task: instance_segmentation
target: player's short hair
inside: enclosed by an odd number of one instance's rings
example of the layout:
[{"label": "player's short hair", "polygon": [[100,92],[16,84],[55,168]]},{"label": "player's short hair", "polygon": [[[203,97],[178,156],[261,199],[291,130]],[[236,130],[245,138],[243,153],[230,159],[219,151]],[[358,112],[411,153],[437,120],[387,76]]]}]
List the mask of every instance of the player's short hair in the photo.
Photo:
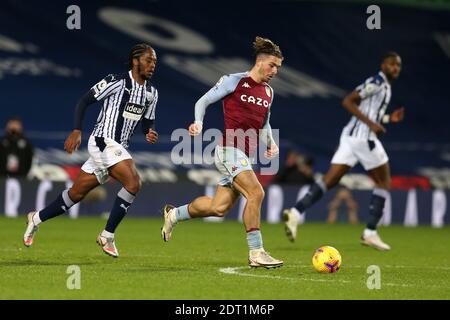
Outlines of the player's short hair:
[{"label": "player's short hair", "polygon": [[393,57],[400,57],[400,56],[397,52],[393,51],[388,51],[390,52],[386,52],[382,57],[381,62],[382,63],[387,59]]},{"label": "player's short hair", "polygon": [[6,124],[10,123],[8,122],[16,121],[22,123],[22,119],[18,116],[13,116],[11,117],[6,120]]},{"label": "player's short hair", "polygon": [[271,55],[279,58],[284,59],[284,58],[280,49],[276,44],[269,39],[268,38],[264,38],[257,36],[254,41],[253,44],[253,48],[256,56],[263,54]]},{"label": "player's short hair", "polygon": [[11,116],[13,117],[9,117],[7,120],[7,122],[12,121],[17,121],[22,122],[22,119],[18,116]]},{"label": "player's short hair", "polygon": [[153,50],[153,48],[149,45],[144,43],[140,43],[132,47],[132,49],[130,50],[128,62],[128,67],[130,70],[133,66],[133,60],[134,58],[138,58],[145,53],[145,52],[149,50]]}]

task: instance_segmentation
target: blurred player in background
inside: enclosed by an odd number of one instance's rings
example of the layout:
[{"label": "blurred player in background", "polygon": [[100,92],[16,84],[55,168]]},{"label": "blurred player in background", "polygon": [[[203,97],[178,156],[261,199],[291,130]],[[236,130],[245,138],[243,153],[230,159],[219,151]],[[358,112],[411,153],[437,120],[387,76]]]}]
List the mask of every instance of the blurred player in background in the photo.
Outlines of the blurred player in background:
[{"label": "blurred player in background", "polygon": [[370,219],[361,237],[361,243],[382,250],[390,250],[390,246],[382,241],[377,232],[377,225],[382,216],[385,203],[388,196],[391,182],[390,171],[387,154],[377,136],[386,132],[385,127],[380,123],[399,122],[404,119],[404,107],[398,108],[390,115],[385,113],[391,97],[391,83],[398,78],[402,65],[400,56],[394,52],[390,52],[384,55],[381,62],[381,71],[376,75],[369,78],[343,99],[342,106],[353,115],[351,119],[342,132],[339,146],[331,161],[331,167],[322,179],[315,182],[304,197],[291,209],[284,210],[283,215],[286,222],[285,229],[289,240],[294,241],[296,237],[299,217],[307,209],[323,197],[325,192],[335,186],[346,173],[355,165],[360,162],[375,184],[369,207]]},{"label": "blurred player in background", "polygon": [[17,117],[14,117],[7,120],[5,131],[5,136],[0,138],[0,177],[26,177],[31,169],[34,153],[34,149],[30,140],[25,136],[21,119]]},{"label": "blurred player in background", "polygon": [[88,143],[89,158],[82,167],[79,175],[71,188],[62,192],[60,196],[43,210],[30,212],[28,216],[28,223],[24,236],[24,243],[27,247],[31,246],[39,225],[43,222],[62,214],[75,204],[81,201],[89,192],[100,184],[104,184],[110,175],[124,186],[118,193],[104,230],[97,236],[97,242],[105,253],[113,257],[118,257],[119,253],[115,245],[115,230],[127,212],[141,186],[141,182],[134,163],[127,149],[132,136],[138,123],[142,120],[142,128],[147,141],[152,144],[157,141],[158,135],[154,130],[155,110],[158,98],[158,92],[148,81],[154,73],[157,59],[155,51],[148,44],[138,44],[132,48],[129,54],[128,67],[129,71],[119,75],[109,75],[94,86],[82,97],[76,108],[74,129],[65,142],[64,148],[70,155],[79,148],[81,141],[81,135],[82,121],[86,108],[98,101],[103,101],[103,105]]},{"label": "blurred player in background", "polygon": [[[189,126],[189,133],[193,136],[198,135],[202,130],[203,119],[207,107],[212,104],[222,99],[223,103],[225,128],[221,145],[217,145],[215,151],[215,164],[219,171],[223,174],[213,198],[205,196],[200,197],[188,204],[176,208],[170,205],[164,206],[164,224],[162,228],[162,236],[164,241],[169,241],[175,225],[180,221],[196,218],[214,216],[223,217],[234,205],[241,194],[248,200],[243,214],[243,220],[246,231],[249,250],[249,265],[253,267],[261,267],[272,268],[282,266],[284,261],[272,258],[264,249],[260,228],[260,216],[261,206],[264,196],[264,191],[251,166],[249,158],[255,153],[258,144],[256,140],[262,129],[269,133],[263,137],[268,147],[265,154],[269,158],[276,156],[278,152],[278,147],[273,140],[270,124],[270,109],[273,99],[273,89],[267,84],[277,73],[283,60],[282,54],[278,46],[268,39],[256,37],[253,47],[256,55],[256,63],[250,71],[223,76],[216,85],[197,101],[195,107],[195,122]],[[256,139],[243,137],[238,130],[242,131]]]},{"label": "blurred player in background", "polygon": [[313,166],[314,162],[313,158],[299,154],[296,150],[289,150],[286,158],[286,162],[284,167],[279,170],[274,179],[272,183],[279,184],[289,184],[298,186],[309,185],[314,183],[314,175]]}]

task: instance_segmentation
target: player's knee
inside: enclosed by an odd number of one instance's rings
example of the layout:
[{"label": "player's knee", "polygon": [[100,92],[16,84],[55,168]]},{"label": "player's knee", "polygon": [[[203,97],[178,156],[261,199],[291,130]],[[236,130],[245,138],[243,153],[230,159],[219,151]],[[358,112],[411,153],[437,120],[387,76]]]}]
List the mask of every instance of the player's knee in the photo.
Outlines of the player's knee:
[{"label": "player's knee", "polygon": [[68,195],[71,200],[75,203],[77,203],[81,201],[86,195],[86,193],[81,191],[81,190],[74,188],[70,188],[68,192]]},{"label": "player's knee", "polygon": [[386,190],[390,190],[391,186],[391,183],[392,181],[390,177],[388,177],[385,182],[385,188]]},{"label": "player's knee", "polygon": [[336,186],[340,179],[336,176],[332,175],[328,173],[323,177],[323,182],[328,190]]},{"label": "player's knee", "polygon": [[334,187],[339,183],[340,179],[341,178],[335,177],[330,178],[328,181],[325,181],[326,186],[328,190],[333,188]]},{"label": "player's knee", "polygon": [[256,188],[248,195],[247,200],[248,201],[252,201],[260,203],[262,202],[265,196],[265,193],[262,187],[258,187],[260,188]]},{"label": "player's knee", "polygon": [[129,182],[125,185],[124,186],[127,191],[133,194],[137,194],[140,190],[142,185],[142,183],[139,177],[137,177]]},{"label": "player's knee", "polygon": [[377,188],[383,189],[389,191],[391,187],[391,179],[390,177],[379,181],[375,181],[375,184]]}]

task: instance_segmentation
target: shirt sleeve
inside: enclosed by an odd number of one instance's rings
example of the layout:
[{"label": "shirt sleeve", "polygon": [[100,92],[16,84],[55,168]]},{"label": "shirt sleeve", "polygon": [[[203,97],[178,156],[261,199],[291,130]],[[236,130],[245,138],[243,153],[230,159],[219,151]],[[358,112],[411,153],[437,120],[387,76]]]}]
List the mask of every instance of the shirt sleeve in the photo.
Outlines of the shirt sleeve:
[{"label": "shirt sleeve", "polygon": [[75,109],[74,125],[73,128],[76,129],[81,130],[82,128],[82,121],[84,117],[85,112],[88,106],[96,102],[93,91],[89,90],[79,101]]},{"label": "shirt sleeve", "polygon": [[122,83],[119,79],[117,79],[115,75],[110,74],[92,87],[91,90],[93,92],[94,98],[98,101],[100,101],[114,94],[120,90]]},{"label": "shirt sleeve", "polygon": [[158,100],[158,90],[152,87],[152,89],[150,93],[149,94],[150,97],[148,99],[150,102],[145,114],[144,117],[145,118],[149,120],[155,120],[155,113],[156,107]]},{"label": "shirt sleeve", "polygon": [[234,91],[241,78],[234,75],[223,75],[219,80],[211,89],[196,102],[195,107],[195,123],[202,123],[205,113],[206,109],[209,105],[214,103],[225,97],[230,94]]},{"label": "shirt sleeve", "polygon": [[266,120],[262,129],[261,133],[263,133],[266,135],[261,137],[268,147],[274,142],[272,130],[270,123],[270,110],[267,114]]},{"label": "shirt sleeve", "polygon": [[369,78],[369,79],[364,82],[364,83],[360,85],[355,89],[358,93],[361,98],[361,99],[365,99],[379,92],[382,88],[381,83],[374,78]]}]

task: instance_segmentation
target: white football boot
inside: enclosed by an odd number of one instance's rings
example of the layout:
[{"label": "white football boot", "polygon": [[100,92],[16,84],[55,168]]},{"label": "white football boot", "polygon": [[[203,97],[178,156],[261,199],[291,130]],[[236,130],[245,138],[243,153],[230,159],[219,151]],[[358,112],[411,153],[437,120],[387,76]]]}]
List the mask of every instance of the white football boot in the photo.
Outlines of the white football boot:
[{"label": "white football boot", "polygon": [[283,212],[283,219],[285,222],[285,231],[286,235],[289,240],[289,241],[294,242],[296,238],[299,219],[299,217],[298,213],[291,209],[285,209]]},{"label": "white football boot", "polygon": [[162,228],[161,229],[161,234],[164,241],[167,242],[171,239],[171,236],[173,229],[177,223],[175,215],[175,211],[176,209],[173,205],[166,204],[163,209],[164,224]]},{"label": "white football boot", "polygon": [[33,243],[34,237],[39,227],[35,224],[33,220],[33,216],[37,213],[37,211],[33,211],[27,214],[27,227],[23,237],[23,242],[26,247],[30,247]]},{"label": "white football boot", "polygon": [[267,269],[280,267],[283,266],[283,261],[274,258],[270,256],[271,255],[262,248],[261,249],[251,250],[250,249],[249,256],[249,266],[254,268],[261,267],[267,268]]},{"label": "white football boot", "polygon": [[120,255],[115,245],[115,241],[114,237],[105,237],[100,234],[97,238],[96,242],[97,242],[98,245],[102,247],[102,251],[108,255],[113,257],[116,258]]},{"label": "white football boot", "polygon": [[379,236],[376,230],[372,230],[366,229],[361,237],[360,242],[361,240],[361,244],[369,246],[379,250],[386,251],[390,250],[391,248],[388,244],[384,243]]}]

